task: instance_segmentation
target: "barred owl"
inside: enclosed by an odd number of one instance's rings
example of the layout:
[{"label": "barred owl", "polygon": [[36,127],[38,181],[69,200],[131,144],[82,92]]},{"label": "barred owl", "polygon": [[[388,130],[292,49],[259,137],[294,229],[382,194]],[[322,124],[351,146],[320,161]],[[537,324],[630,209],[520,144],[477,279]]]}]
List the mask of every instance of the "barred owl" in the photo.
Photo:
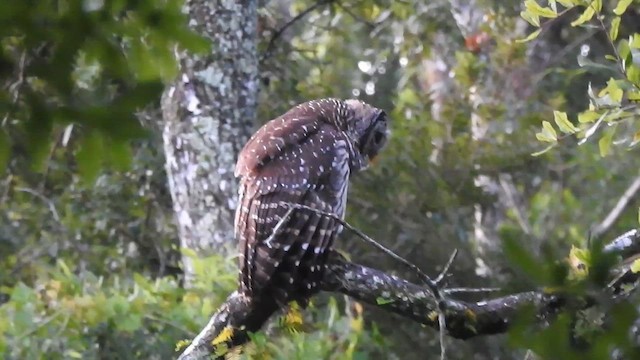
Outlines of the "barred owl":
[{"label": "barred owl", "polygon": [[296,209],[283,223],[279,235],[267,241],[277,224],[289,209],[288,203],[300,204],[343,217],[345,213],[349,175],[367,167],[370,159],[376,156],[387,141],[387,116],[383,111],[358,100],[321,99],[303,103],[267,123],[254,134],[240,153],[235,172],[240,179],[239,202],[235,222],[236,235],[239,239],[240,292],[262,301],[269,301],[276,309],[293,300],[306,304],[306,300],[317,291],[317,287],[323,275],[328,253],[342,227],[334,219],[305,209]]}]

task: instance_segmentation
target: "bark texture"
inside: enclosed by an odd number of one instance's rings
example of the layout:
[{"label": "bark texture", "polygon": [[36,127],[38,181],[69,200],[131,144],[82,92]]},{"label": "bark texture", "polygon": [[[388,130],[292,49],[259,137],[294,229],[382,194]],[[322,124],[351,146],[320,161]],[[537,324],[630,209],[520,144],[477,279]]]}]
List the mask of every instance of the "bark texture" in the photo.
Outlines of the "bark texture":
[{"label": "bark texture", "polygon": [[[164,125],[163,135],[166,158],[166,168],[180,237],[181,247],[191,249],[197,254],[221,253],[226,254],[233,245],[233,222],[237,196],[237,184],[233,173],[237,155],[251,133],[256,113],[257,99],[257,1],[223,0],[214,1],[200,0],[187,0],[184,9],[189,15],[191,28],[212,41],[212,50],[209,54],[197,55],[179,51],[181,75],[165,92],[162,102]],[[186,276],[192,274],[193,270],[190,258],[185,256],[183,260]]]}]

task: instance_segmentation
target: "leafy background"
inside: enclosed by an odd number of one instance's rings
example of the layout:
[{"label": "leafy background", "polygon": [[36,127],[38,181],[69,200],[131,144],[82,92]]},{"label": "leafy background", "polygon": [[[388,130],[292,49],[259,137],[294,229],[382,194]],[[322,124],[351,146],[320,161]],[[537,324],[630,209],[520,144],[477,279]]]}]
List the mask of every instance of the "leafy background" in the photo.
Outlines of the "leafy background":
[{"label": "leafy background", "polygon": [[[567,0],[542,2],[474,1],[484,16],[472,30],[460,28],[450,9],[456,1],[337,1],[318,5],[310,0],[272,1],[260,7],[260,123],[274,117],[300,101],[323,96],[358,97],[384,108],[392,115],[392,141],[374,167],[354,180],[348,212],[350,222],[433,274],[455,248],[462,250],[449,281],[462,286],[501,286],[506,292],[568,283],[571,274],[558,281],[549,270],[569,256],[571,247],[588,249],[592,233],[637,175],[638,103],[640,80],[640,4],[636,1]],[[190,339],[235,285],[235,259],[218,256],[195,259],[197,279],[187,290],[181,285],[180,256],[164,169],[158,104],[163,85],[177,74],[174,46],[206,53],[211,46],[187,29],[179,0],[149,2],[60,0],[52,2],[0,2],[0,255],[0,353],[5,359],[72,358],[173,358],[179,339]],[[438,354],[437,332],[343,297],[318,296],[299,327],[276,320],[254,338],[244,355],[252,358],[419,359]],[[606,316],[601,312],[565,314],[544,331],[523,320],[507,335],[448,342],[451,359],[524,358],[529,348],[544,358],[605,358],[632,345],[628,332],[637,314],[632,297]],[[354,260],[408,276],[396,264],[345,233],[339,244]],[[495,229],[497,243],[488,252],[473,231],[476,209],[495,210],[498,203],[503,214]],[[511,203],[475,185],[480,175],[495,182],[505,178],[518,196]],[[637,225],[636,199],[616,222],[596,239],[608,238]],[[311,5],[317,7],[272,42],[274,32]],[[487,126],[484,136],[478,137],[470,120],[476,116]],[[584,292],[589,286],[581,282],[570,289]]]}]

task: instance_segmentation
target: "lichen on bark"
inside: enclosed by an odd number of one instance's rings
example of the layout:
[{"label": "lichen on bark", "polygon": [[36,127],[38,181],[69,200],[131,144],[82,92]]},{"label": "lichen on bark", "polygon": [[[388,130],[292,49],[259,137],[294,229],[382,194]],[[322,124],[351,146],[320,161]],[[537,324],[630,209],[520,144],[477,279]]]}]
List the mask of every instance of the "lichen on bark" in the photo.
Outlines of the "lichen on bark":
[{"label": "lichen on bark", "polygon": [[[189,27],[212,42],[212,50],[206,54],[196,55],[178,49],[177,53],[181,66],[179,78],[167,88],[162,100],[163,123],[164,127],[163,134],[167,173],[182,247],[194,250],[197,254],[226,253],[233,245],[233,215],[236,207],[237,185],[233,172],[237,155],[251,133],[256,113],[257,99],[257,50],[256,46],[257,1],[244,1],[222,0],[217,1],[187,0],[183,10],[189,14]],[[187,277],[193,271],[190,259],[185,256],[184,264]]]}]

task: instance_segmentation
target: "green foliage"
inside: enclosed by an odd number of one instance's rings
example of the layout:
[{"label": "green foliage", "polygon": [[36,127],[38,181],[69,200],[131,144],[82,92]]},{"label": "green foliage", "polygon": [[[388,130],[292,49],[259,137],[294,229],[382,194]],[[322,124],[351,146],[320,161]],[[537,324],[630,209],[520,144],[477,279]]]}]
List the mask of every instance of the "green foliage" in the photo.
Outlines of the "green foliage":
[{"label": "green foliage", "polygon": [[[234,287],[234,279],[228,276],[231,271],[229,263],[214,257],[205,259],[209,265],[206,271],[198,274],[197,286],[187,291],[182,288],[176,279],[169,277],[154,280],[136,272],[129,277],[115,276],[111,277],[97,276],[87,271],[77,274],[62,261],[47,269],[43,268],[35,282],[30,285],[20,282],[13,286],[2,289],[10,295],[10,300],[0,307],[0,354],[6,359],[37,359],[98,358],[98,354],[107,358],[162,358],[173,357],[175,339],[192,337],[201,325],[197,320],[206,319],[215,307],[223,301],[228,291]],[[219,286],[213,289],[210,285],[213,281]]]},{"label": "green foliage", "polygon": [[0,160],[9,157],[11,147],[25,146],[36,169],[43,170],[46,165],[46,158],[53,144],[50,137],[59,127],[76,124],[74,134],[87,132],[77,153],[81,172],[90,183],[94,179],[104,160],[121,168],[127,162],[122,160],[123,149],[128,148],[128,141],[144,134],[134,112],[150,103],[158,101],[164,82],[173,79],[178,70],[173,51],[176,45],[194,51],[206,51],[210,45],[187,29],[185,17],[181,10],[182,0],[169,0],[149,2],[64,0],[35,2],[26,1],[0,3],[0,67],[5,70],[0,75],[0,111],[1,117]]},{"label": "green foliage", "polygon": [[[324,4],[287,29],[261,64],[260,122],[276,117],[294,103],[322,96],[359,97],[386,109],[391,114],[392,141],[371,169],[355,178],[349,197],[348,220],[376,239],[385,243],[430,273],[436,273],[454,247],[462,251],[451,272],[460,286],[499,286],[512,291],[540,288],[571,293],[578,298],[601,284],[611,264],[588,239],[589,228],[601,221],[637,173],[634,152],[640,137],[637,126],[638,77],[637,55],[640,41],[633,24],[637,1],[478,1],[484,19],[476,29],[486,41],[471,49],[466,43],[476,34],[463,33],[449,13],[450,1],[383,1]],[[92,9],[90,1],[10,2],[0,4],[2,44],[0,55],[0,168],[7,168],[0,180],[0,336],[0,354],[6,358],[173,358],[177,347],[196,333],[236,283],[234,259],[206,258],[195,262],[197,278],[193,289],[183,290],[173,276],[180,276],[178,249],[159,136],[154,127],[139,141],[142,127],[132,114],[146,104],[157,102],[162,83],[175,75],[174,45],[198,51],[209,47],[186,31],[180,1],[111,1]],[[319,296],[312,308],[302,312],[302,324],[274,321],[245,348],[246,358],[424,359],[424,353],[435,354],[439,345],[436,332],[383,312]],[[533,314],[524,314],[509,336],[510,349],[503,349],[502,338],[486,337],[449,346],[450,358],[521,358],[517,351],[530,348],[545,358],[601,358],[613,345],[627,351],[626,330],[637,314],[625,304],[583,312],[579,305],[549,320],[551,327],[540,329]],[[356,261],[403,274],[401,269],[345,232],[337,244]],[[502,219],[493,229],[501,242],[497,253],[481,252],[474,225],[478,209]],[[264,52],[272,34],[292,17],[275,17],[264,20],[260,47]],[[506,199],[475,185],[481,176],[500,186],[512,182],[511,197]],[[637,226],[637,214],[624,213],[606,235]],[[298,14],[318,2],[299,0],[291,2],[292,15]],[[495,276],[477,276],[479,258],[490,264]],[[522,10],[531,35],[521,34],[518,13]],[[554,150],[532,159],[531,154],[540,148],[539,140]],[[583,42],[591,46],[588,56],[575,56]],[[446,64],[444,75],[436,72],[436,58]],[[265,17],[282,10],[260,9]],[[485,135],[474,133],[477,118]],[[562,146],[575,138],[582,146]],[[383,309],[390,299],[376,299]],[[576,341],[591,345],[576,350]],[[35,161],[40,173],[27,166]]]},{"label": "green foliage", "polygon": [[[578,64],[590,71],[601,71],[616,74],[616,77],[610,77],[605,86],[596,94],[589,83],[589,108],[580,112],[577,116],[578,124],[574,125],[568,118],[566,113],[554,109],[554,119],[560,131],[568,136],[576,134],[581,144],[587,141],[596,133],[600,133],[598,144],[600,155],[604,157],[610,154],[612,143],[632,147],[637,144],[640,127],[633,122],[640,114],[640,107],[637,102],[640,98],[640,33],[630,33],[627,39],[617,41],[623,16],[633,1],[627,0],[619,0],[613,9],[603,8],[603,0],[576,0],[558,1],[566,8],[559,12],[555,0],[548,1],[549,7],[542,7],[534,0],[525,1],[526,8],[520,15],[534,26],[540,28],[527,37],[526,41],[532,40],[539,35],[543,27],[551,25],[546,22],[540,23],[540,17],[549,18],[551,22],[574,8],[581,8],[580,15],[571,22],[571,26],[595,27],[606,33],[611,52],[603,56],[606,62],[593,61],[587,58],[589,51],[578,56]],[[547,121],[543,121],[542,131],[535,135],[539,141],[551,143],[547,148],[534,154],[539,155],[556,146],[559,139],[552,125]],[[622,134],[615,135],[618,128],[622,130]],[[600,129],[606,126],[606,130]]]},{"label": "green foliage", "polygon": [[[194,286],[187,290],[183,289],[175,278],[167,277],[154,280],[136,272],[127,277],[114,276],[107,278],[87,272],[77,275],[62,261],[50,268],[42,271],[35,283],[28,285],[20,282],[11,287],[5,287],[1,290],[9,294],[10,300],[0,307],[0,355],[6,359],[28,359],[108,358],[113,359],[170,358],[175,356],[176,339],[192,338],[215,310],[235,287],[235,261],[212,257],[196,259],[197,268]],[[334,359],[358,359],[367,354],[359,342],[365,342],[370,349],[375,343],[364,330],[362,307],[357,305],[358,312],[351,316],[341,316],[336,300],[330,299],[329,304],[309,311],[304,320],[310,324],[302,331],[292,332],[287,324],[279,325],[268,335],[260,333],[252,335],[255,341],[245,348],[246,357],[268,359],[307,359],[311,358]]]}]

